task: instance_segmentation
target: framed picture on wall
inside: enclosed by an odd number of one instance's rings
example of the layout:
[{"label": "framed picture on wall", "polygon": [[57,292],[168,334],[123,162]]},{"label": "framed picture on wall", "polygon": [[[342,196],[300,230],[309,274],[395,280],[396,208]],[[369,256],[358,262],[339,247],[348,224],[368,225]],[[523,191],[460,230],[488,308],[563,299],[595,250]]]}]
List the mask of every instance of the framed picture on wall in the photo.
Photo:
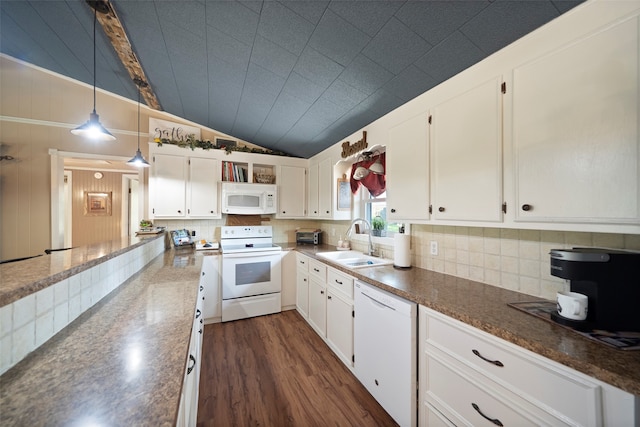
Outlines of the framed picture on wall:
[{"label": "framed picture on wall", "polygon": [[350,184],[348,179],[347,179],[345,174],[343,177],[337,180],[337,210],[351,210],[351,201],[352,197]]},{"label": "framed picture on wall", "polygon": [[111,216],[112,192],[97,192],[85,191],[85,203],[84,216]]}]

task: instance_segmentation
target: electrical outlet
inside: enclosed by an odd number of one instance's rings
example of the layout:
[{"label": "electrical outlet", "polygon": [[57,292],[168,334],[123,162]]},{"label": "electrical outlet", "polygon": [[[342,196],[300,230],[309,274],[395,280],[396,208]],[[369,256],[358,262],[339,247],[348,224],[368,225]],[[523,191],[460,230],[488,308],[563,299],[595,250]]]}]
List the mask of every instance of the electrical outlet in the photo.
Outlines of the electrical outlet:
[{"label": "electrical outlet", "polygon": [[436,256],[438,255],[438,242],[436,241],[430,241],[430,254]]}]

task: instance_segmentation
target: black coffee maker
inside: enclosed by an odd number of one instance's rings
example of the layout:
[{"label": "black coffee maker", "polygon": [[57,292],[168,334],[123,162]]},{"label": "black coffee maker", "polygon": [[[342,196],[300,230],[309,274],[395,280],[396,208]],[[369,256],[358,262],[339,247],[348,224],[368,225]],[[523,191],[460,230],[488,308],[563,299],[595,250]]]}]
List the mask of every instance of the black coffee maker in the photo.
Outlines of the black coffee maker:
[{"label": "black coffee maker", "polygon": [[631,331],[640,333],[640,252],[594,248],[574,248],[572,249],[553,249],[550,253],[551,275],[570,280],[570,291],[587,295],[588,299],[587,319],[583,321],[577,321],[564,318],[556,313],[552,313],[552,320],[582,330]]}]

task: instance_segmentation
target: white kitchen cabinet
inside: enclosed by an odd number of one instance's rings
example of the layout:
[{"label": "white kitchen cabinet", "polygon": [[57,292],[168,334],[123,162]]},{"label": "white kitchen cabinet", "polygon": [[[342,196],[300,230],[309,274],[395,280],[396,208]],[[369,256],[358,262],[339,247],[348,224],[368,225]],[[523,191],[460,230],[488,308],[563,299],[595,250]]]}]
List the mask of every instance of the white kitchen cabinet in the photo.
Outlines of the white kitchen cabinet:
[{"label": "white kitchen cabinet", "polygon": [[339,358],[349,367],[353,367],[353,315],[354,307],[352,299],[345,298],[341,292],[335,290],[331,286],[327,288],[326,319],[326,338],[329,345]]},{"label": "white kitchen cabinet", "polygon": [[313,276],[309,276],[309,299],[308,322],[324,340],[326,337],[326,333],[327,301],[326,296],[327,292],[325,283]]},{"label": "white kitchen cabinet", "polygon": [[220,256],[216,255],[203,257],[201,276],[200,280],[200,284],[203,289],[203,318],[206,323],[213,323],[221,321],[221,305]]},{"label": "white kitchen cabinet", "polygon": [[215,159],[191,157],[188,159],[189,167],[189,174],[187,184],[187,216],[194,218],[220,218],[217,182],[220,176],[219,161]]},{"label": "white kitchen cabinet", "polygon": [[282,310],[288,310],[296,308],[297,304],[297,281],[296,262],[297,264],[296,252],[292,250],[285,250],[282,252],[281,269],[282,273],[281,304]]},{"label": "white kitchen cabinet", "polygon": [[332,184],[333,178],[331,158],[326,158],[315,164],[310,165],[309,170],[308,184],[309,192],[307,217],[332,218]]},{"label": "white kitchen cabinet", "polygon": [[429,205],[430,197],[429,184],[430,180],[428,128],[428,114],[420,114],[390,129],[386,151],[386,201],[388,210],[387,217],[389,221],[422,220],[429,220]]},{"label": "white kitchen cabinet", "polygon": [[155,153],[152,158],[152,171],[150,181],[151,213],[154,218],[220,218],[219,203],[217,191],[217,183],[219,176],[218,160],[206,158],[188,157],[161,154]]},{"label": "white kitchen cabinet", "polygon": [[434,416],[443,417],[455,425],[477,425],[488,422],[485,418],[499,421],[505,425],[562,425],[601,426],[634,425],[636,413],[634,396],[508,342],[430,309],[419,306],[419,408],[421,425]]},{"label": "white kitchen cabinet", "polygon": [[306,167],[290,166],[283,165],[278,168],[278,210],[276,216],[278,218],[301,218],[305,216],[306,204],[305,205],[306,197],[305,187],[306,185]]},{"label": "white kitchen cabinet", "polygon": [[628,19],[606,27],[513,69],[513,155],[515,183],[515,221],[553,223],[639,224],[640,218],[640,139],[638,124],[640,113],[640,52],[638,19]]},{"label": "white kitchen cabinet", "polygon": [[501,77],[496,77],[473,88],[433,108],[430,130],[431,134],[432,194],[432,216],[434,220],[486,221],[498,222],[502,220],[503,187],[502,178],[502,104]]},{"label": "white kitchen cabinet", "polygon": [[179,156],[160,154],[154,154],[152,158],[152,163],[150,183],[151,204],[150,208],[153,218],[178,218],[186,216],[186,193],[187,171],[187,161],[185,157]]},{"label": "white kitchen cabinet", "polygon": [[183,383],[182,392],[176,424],[177,427],[190,427],[196,425],[199,393],[199,388],[202,352],[202,342],[204,329],[203,298],[204,289],[200,287],[197,298],[196,308],[193,319],[193,323]]},{"label": "white kitchen cabinet", "polygon": [[296,266],[295,270],[296,274],[296,305],[297,311],[301,314],[303,318],[308,319],[309,305],[309,273],[308,267],[310,258],[300,253],[296,253]]}]

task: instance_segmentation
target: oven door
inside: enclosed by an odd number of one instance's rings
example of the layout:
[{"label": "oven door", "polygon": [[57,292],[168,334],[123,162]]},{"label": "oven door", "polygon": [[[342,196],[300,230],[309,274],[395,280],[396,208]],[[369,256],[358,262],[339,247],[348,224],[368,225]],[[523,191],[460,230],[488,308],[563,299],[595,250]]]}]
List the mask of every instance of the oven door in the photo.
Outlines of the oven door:
[{"label": "oven door", "polygon": [[255,252],[246,252],[223,254],[222,259],[222,296],[223,300],[281,292],[281,261],[282,251],[259,252]]}]

